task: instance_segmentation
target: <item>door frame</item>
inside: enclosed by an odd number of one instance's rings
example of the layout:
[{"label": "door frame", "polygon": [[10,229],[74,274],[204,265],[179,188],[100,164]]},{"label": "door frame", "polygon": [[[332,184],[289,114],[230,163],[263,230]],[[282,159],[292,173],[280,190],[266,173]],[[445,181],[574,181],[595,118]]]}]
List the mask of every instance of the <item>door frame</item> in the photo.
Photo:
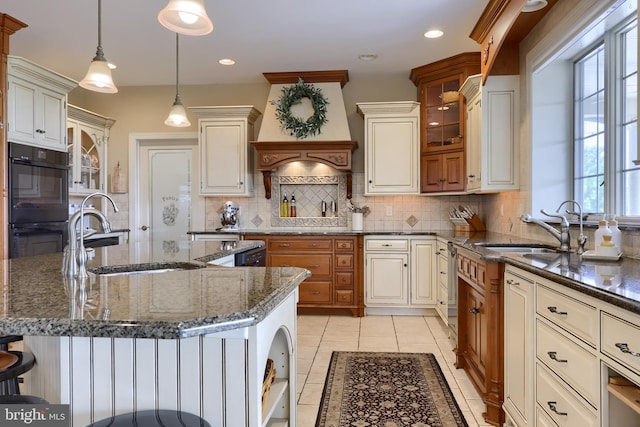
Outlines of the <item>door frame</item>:
[{"label": "door frame", "polygon": [[205,206],[204,198],[199,193],[200,183],[198,139],[198,132],[156,132],[152,133],[129,133],[129,218],[130,238],[134,243],[140,239],[140,228],[141,224],[138,206],[140,182],[140,149],[143,144],[157,142],[159,147],[165,144],[191,146],[195,146],[192,159],[194,166],[192,178],[192,188],[197,191],[192,192],[191,215],[191,226],[193,230],[204,230]]}]

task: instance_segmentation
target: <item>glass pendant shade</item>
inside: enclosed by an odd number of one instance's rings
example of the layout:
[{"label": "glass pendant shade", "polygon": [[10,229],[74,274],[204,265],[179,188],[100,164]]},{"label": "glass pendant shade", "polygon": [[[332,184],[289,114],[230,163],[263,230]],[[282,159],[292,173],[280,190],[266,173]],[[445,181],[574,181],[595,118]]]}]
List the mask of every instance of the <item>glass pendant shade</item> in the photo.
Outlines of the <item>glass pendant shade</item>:
[{"label": "glass pendant shade", "polygon": [[207,15],[204,5],[204,0],[169,0],[168,5],[158,13],[158,19],[161,24],[172,31],[186,35],[204,35],[213,31],[213,24]]},{"label": "glass pendant shade", "polygon": [[164,123],[169,126],[176,127],[188,127],[192,125],[187,118],[185,109],[178,94],[176,98],[174,103],[167,118]]},{"label": "glass pendant shade", "polygon": [[96,54],[91,63],[88,72],[79,84],[82,87],[89,90],[104,93],[117,93],[118,90],[113,81],[110,68],[103,52],[101,40],[101,0],[98,0],[98,44]]},{"label": "glass pendant shade", "polygon": [[105,58],[99,59],[96,56],[91,63],[87,74],[79,84],[82,87],[89,90],[105,93],[116,93],[119,92],[112,79],[111,71]]}]

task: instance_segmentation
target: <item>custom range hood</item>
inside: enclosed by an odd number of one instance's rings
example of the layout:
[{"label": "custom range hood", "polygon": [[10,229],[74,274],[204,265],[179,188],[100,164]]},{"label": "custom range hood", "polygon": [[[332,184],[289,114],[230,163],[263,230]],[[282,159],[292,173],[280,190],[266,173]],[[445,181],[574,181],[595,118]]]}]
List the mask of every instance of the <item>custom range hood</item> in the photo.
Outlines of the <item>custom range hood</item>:
[{"label": "custom range hood", "polygon": [[[357,146],[357,142],[351,140],[341,88],[348,82],[348,70],[332,71],[262,73],[271,84],[270,91],[257,141],[251,142],[258,154],[258,159],[256,169],[262,172],[266,198],[271,199],[272,173],[281,166],[291,162],[304,161],[319,162],[346,173],[347,198],[352,198],[352,155]],[[320,128],[318,133],[299,139],[288,130],[284,129],[277,115],[277,107],[273,103],[280,99],[285,88],[298,83],[300,79],[306,84],[310,84],[321,92],[326,102],[326,121]],[[300,104],[292,106],[291,114],[301,119],[312,116],[315,110],[309,98],[302,98]]]}]

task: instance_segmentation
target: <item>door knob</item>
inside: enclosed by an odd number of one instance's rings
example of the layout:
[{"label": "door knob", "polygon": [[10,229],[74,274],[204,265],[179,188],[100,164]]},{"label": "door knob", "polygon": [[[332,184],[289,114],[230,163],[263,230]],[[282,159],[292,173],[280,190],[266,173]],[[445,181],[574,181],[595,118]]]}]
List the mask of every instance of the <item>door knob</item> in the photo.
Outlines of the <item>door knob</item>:
[{"label": "door knob", "polygon": [[145,225],[144,225],[139,228],[143,231],[145,231],[149,228]]}]

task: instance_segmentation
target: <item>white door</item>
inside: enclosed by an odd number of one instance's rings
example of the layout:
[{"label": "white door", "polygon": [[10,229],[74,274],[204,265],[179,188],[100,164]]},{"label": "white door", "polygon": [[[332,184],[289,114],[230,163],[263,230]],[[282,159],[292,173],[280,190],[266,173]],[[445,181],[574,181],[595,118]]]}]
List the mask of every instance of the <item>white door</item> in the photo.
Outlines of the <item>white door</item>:
[{"label": "white door", "polygon": [[131,190],[130,195],[130,225],[132,241],[139,246],[138,254],[148,254],[155,260],[167,260],[186,261],[190,260],[188,230],[204,230],[204,200],[199,196],[198,143],[196,133],[138,134],[129,137],[136,141],[131,145],[130,160]]}]

